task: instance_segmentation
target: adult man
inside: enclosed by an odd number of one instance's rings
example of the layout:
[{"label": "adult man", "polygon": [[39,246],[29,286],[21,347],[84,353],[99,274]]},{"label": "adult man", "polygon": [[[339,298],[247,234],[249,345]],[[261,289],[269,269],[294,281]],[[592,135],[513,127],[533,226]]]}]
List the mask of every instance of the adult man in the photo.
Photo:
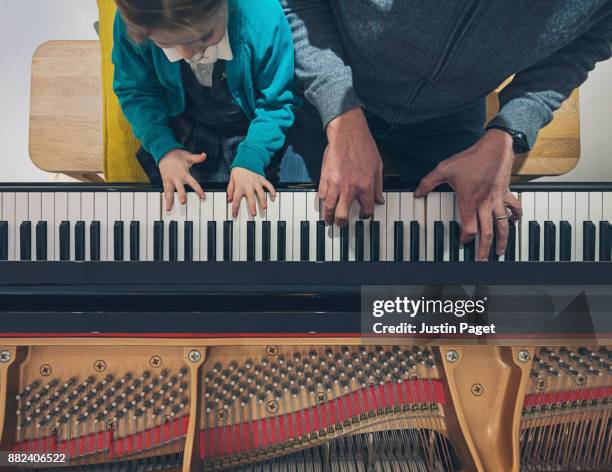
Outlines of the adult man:
[{"label": "adult man", "polygon": [[[598,62],[610,58],[612,45],[612,0],[443,0],[432,2],[417,0],[281,0],[291,25],[296,47],[296,66],[307,100],[316,107],[325,128],[328,143],[322,165],[319,192],[325,203],[325,218],[345,225],[352,201],[359,200],[362,218],[373,214],[374,202],[382,203],[382,163],[376,144],[399,156],[396,163],[404,179],[421,180],[415,195],[423,196],[445,181],[455,189],[462,220],[461,242],[468,242],[480,231],[479,260],[486,260],[496,232],[496,253],[504,253],[508,232],[507,207],[515,218],[521,217],[520,203],[508,192],[514,154],[527,151],[534,144],[539,130],[551,120],[552,114]],[[484,131],[485,96],[512,74],[517,75],[500,96],[501,110]]]}]

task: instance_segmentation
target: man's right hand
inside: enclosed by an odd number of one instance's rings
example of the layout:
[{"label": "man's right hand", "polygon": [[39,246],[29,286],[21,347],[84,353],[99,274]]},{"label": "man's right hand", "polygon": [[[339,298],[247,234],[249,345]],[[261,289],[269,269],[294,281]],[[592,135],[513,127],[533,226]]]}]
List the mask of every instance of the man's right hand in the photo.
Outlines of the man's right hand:
[{"label": "man's right hand", "polygon": [[166,204],[166,210],[169,211],[173,208],[174,195],[175,189],[178,194],[179,198],[181,204],[186,204],[187,200],[185,189],[185,184],[189,185],[203,200],[205,193],[195,178],[190,173],[190,168],[195,164],[203,162],[207,158],[204,153],[197,155],[181,149],[174,149],[163,156],[159,163],[159,168],[163,182]]},{"label": "man's right hand", "polygon": [[339,226],[347,225],[349,212],[353,201],[357,199],[361,207],[360,218],[370,218],[374,212],[374,205],[384,203],[382,184],[382,177],[383,165],[378,149],[369,129],[365,116],[361,108],[355,108],[344,113],[330,122],[327,127],[328,145],[324,155],[319,188],[319,196],[324,202],[324,219],[329,224],[334,222]]}]

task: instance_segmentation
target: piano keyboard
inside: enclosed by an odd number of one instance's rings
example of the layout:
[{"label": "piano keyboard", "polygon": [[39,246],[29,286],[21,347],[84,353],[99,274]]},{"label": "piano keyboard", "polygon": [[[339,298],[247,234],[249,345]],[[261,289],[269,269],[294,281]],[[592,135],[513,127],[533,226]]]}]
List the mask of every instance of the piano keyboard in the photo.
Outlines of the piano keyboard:
[{"label": "piano keyboard", "polygon": [[[9,261],[385,261],[474,261],[477,253],[478,239],[464,247],[459,243],[460,217],[453,193],[449,191],[432,193],[426,199],[416,199],[411,191],[388,189],[385,193],[386,204],[377,207],[373,218],[360,221],[356,202],[352,209],[349,225],[343,228],[326,225],[322,220],[321,204],[314,189],[288,189],[279,191],[275,201],[268,197],[267,209],[260,209],[253,219],[242,204],[239,218],[233,219],[225,191],[208,191],[206,199],[201,202],[195,193],[189,193],[187,205],[180,205],[177,197],[172,211],[165,211],[162,193],[151,187],[82,185],[51,185],[0,186],[0,260]],[[513,189],[522,203],[524,215],[522,221],[511,224],[508,247],[504,255],[498,258],[491,250],[490,260],[513,261],[612,261],[612,184],[526,184]]]}]

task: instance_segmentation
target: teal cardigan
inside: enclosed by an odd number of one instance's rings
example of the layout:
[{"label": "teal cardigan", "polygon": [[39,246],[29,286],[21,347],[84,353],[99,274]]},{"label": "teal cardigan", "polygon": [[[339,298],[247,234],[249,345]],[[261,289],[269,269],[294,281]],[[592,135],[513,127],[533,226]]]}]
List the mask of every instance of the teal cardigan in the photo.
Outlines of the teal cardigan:
[{"label": "teal cardigan", "polygon": [[[294,90],[294,52],[291,31],[278,0],[228,0],[229,11],[228,34],[234,58],[226,64],[227,83],[233,98],[251,121],[247,135],[238,148],[233,167],[243,167],[262,175],[274,154],[284,146],[286,130],[294,123],[293,108],[301,103]],[[170,63],[163,50],[148,40],[141,44],[135,44],[127,35],[125,24],[117,12],[114,27],[114,43],[112,58],[115,68],[113,87],[125,115],[141,144],[158,162],[168,152],[174,149],[184,149],[169,126],[170,117],[180,115],[185,110],[185,94],[180,63]]]}]

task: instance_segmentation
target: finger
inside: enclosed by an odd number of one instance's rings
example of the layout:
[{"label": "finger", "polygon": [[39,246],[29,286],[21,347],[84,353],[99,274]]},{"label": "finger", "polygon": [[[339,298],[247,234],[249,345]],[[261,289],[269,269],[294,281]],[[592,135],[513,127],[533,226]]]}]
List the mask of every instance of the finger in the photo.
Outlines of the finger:
[{"label": "finger", "polygon": [[371,218],[374,213],[375,205],[375,201],[374,194],[375,193],[371,192],[367,194],[363,194],[358,197],[358,201],[360,205],[360,219],[367,219]]},{"label": "finger", "polygon": [[462,244],[467,244],[472,241],[478,232],[478,222],[477,213],[475,209],[467,206],[463,204],[459,200],[459,207],[461,222],[461,231],[460,240]]},{"label": "finger", "polygon": [[329,188],[327,179],[323,177],[321,177],[319,185],[319,196],[320,200],[325,200],[328,194],[328,188]]},{"label": "finger", "polygon": [[444,176],[442,172],[437,168],[436,168],[422,179],[414,194],[415,198],[423,198],[437,187],[446,181]]},{"label": "finger", "polygon": [[478,211],[479,236],[478,257],[478,261],[487,261],[489,258],[489,254],[493,239],[494,234],[493,229],[492,211],[489,205],[483,205]]},{"label": "finger", "polygon": [[509,208],[512,214],[510,218],[514,221],[520,220],[523,214],[521,202],[510,192],[508,192],[504,200],[505,206]]},{"label": "finger", "polygon": [[257,208],[255,194],[253,191],[248,191],[250,192],[246,192],[246,196],[248,208],[249,212],[251,216],[255,217],[257,213]]},{"label": "finger", "polygon": [[179,200],[179,201],[182,205],[186,204],[187,200],[187,198],[185,188],[183,183],[178,181],[175,183]]},{"label": "finger", "polygon": [[266,193],[264,191],[263,187],[258,186],[256,189],[257,199],[259,203],[259,207],[262,209],[266,209],[267,207]]},{"label": "finger", "polygon": [[228,185],[227,192],[227,198],[228,202],[232,202],[234,197],[235,188],[235,184],[233,179],[231,179]]},{"label": "finger", "polygon": [[382,162],[379,166],[375,179],[374,196],[376,204],[381,205],[385,203],[385,200],[383,190],[383,166]]},{"label": "finger", "polygon": [[336,207],[338,203],[339,195],[338,190],[329,188],[325,199],[324,200],[324,219],[328,225],[334,222]]},{"label": "finger", "polygon": [[171,181],[164,181],[163,183],[166,205],[166,211],[170,211],[172,209],[174,202],[174,192],[175,188]]},{"label": "finger", "polygon": [[232,200],[232,214],[233,218],[237,218],[239,213],[239,210],[242,198],[243,198],[244,194],[239,188],[235,193],[234,197]]},{"label": "finger", "polygon": [[[493,213],[494,220],[495,242],[496,243],[495,252],[498,256],[502,256],[505,252],[507,245],[509,233],[509,222],[507,216],[506,208],[501,200],[496,210]],[[497,219],[497,217],[504,217],[501,219]]]},{"label": "finger", "polygon": [[262,184],[268,192],[273,200],[276,198],[276,191],[274,187],[269,181],[264,179],[263,183]]},{"label": "finger", "polygon": [[186,182],[196,193],[200,198],[200,199],[204,199],[205,197],[205,192],[195,178],[191,175],[189,175],[186,180]]},{"label": "finger", "polygon": [[205,161],[207,157],[208,156],[204,153],[200,153],[202,154],[190,154],[189,159],[189,161],[193,164],[197,164]]},{"label": "finger", "polygon": [[354,199],[352,195],[348,193],[344,193],[340,195],[335,211],[335,224],[340,227],[345,226],[348,222],[349,211]]}]

